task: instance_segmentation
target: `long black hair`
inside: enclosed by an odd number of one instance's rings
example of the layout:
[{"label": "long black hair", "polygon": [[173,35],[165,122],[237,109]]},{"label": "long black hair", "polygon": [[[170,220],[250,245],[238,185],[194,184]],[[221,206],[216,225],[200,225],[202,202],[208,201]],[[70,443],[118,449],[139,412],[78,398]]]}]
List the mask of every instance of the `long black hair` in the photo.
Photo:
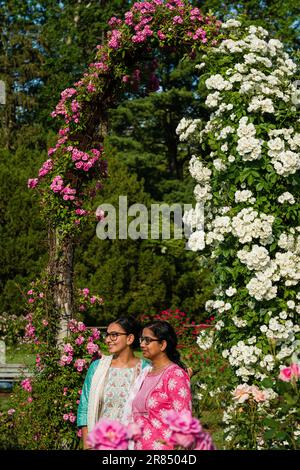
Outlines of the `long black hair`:
[{"label": "long black hair", "polygon": [[174,329],[170,323],[166,321],[160,320],[155,320],[144,325],[144,328],[149,328],[153,332],[157,339],[161,341],[165,340],[167,342],[167,346],[165,352],[168,358],[173,362],[185,370],[187,370],[187,368],[180,358],[180,354],[177,348],[178,341],[176,333]]},{"label": "long black hair", "polygon": [[141,323],[132,316],[123,316],[119,318],[111,322],[111,323],[115,323],[119,324],[128,335],[131,334],[134,336],[134,340],[130,347],[133,349],[137,349],[139,346],[139,338],[141,333],[142,327]]}]

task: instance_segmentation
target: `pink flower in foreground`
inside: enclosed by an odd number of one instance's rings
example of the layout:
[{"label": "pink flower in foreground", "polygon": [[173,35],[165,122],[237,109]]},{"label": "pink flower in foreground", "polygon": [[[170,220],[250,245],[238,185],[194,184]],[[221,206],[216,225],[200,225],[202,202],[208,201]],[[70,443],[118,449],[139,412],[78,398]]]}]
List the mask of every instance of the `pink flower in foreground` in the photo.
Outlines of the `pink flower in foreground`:
[{"label": "pink flower in foreground", "polygon": [[87,440],[89,445],[96,450],[126,450],[128,447],[128,436],[126,427],[117,421],[108,419],[101,419],[95,426],[92,430],[88,435]]},{"label": "pink flower in foreground", "polygon": [[295,363],[292,363],[290,367],[286,367],[282,368],[278,377],[279,377],[279,379],[285,382],[296,381],[299,379],[300,375],[300,365]]},{"label": "pink flower in foreground", "polygon": [[164,419],[165,423],[169,426],[169,430],[173,432],[170,438],[170,442],[186,448],[190,447],[194,444],[197,437],[202,431],[202,427],[199,421],[195,418],[194,418],[189,410],[184,410],[179,413],[173,410],[169,410]]},{"label": "pink flower in foreground", "polygon": [[132,423],[128,425],[127,430],[128,438],[133,440],[135,441],[142,437],[142,433],[143,429],[142,428],[139,424],[135,423]]},{"label": "pink flower in foreground", "polygon": [[202,432],[197,438],[195,448],[194,446],[193,450],[216,450],[211,437],[209,433],[205,432]]}]

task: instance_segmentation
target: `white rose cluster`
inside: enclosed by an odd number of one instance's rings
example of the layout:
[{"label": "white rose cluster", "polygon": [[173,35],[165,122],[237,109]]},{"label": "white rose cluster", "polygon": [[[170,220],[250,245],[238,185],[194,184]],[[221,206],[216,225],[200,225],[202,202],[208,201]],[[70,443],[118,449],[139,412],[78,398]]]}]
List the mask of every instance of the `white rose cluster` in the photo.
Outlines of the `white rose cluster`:
[{"label": "white rose cluster", "polygon": [[[249,35],[243,39],[236,40],[230,39],[224,40],[214,52],[219,53],[228,54],[243,53],[244,62],[236,64],[234,69],[229,69],[226,74],[230,83],[238,83],[239,88],[237,90],[240,94],[249,96],[250,100],[247,110],[254,113],[276,113],[275,103],[276,97],[287,103],[292,102],[292,96],[295,90],[292,86],[287,86],[283,78],[292,76],[295,72],[297,67],[296,65],[283,50],[283,44],[279,41],[274,39],[266,40],[267,32],[262,28],[253,26],[249,28]],[[258,69],[262,66],[269,69],[267,73]],[[275,100],[270,97],[273,95]]]},{"label": "white rose cluster", "polygon": [[285,204],[283,203],[287,202],[292,205],[293,204],[295,204],[295,200],[294,196],[290,193],[288,192],[284,192],[277,199],[280,204]]},{"label": "white rose cluster", "polygon": [[224,80],[223,76],[219,74],[215,74],[217,75],[213,75],[206,80],[205,83],[207,89],[211,89],[220,91],[225,90],[231,90],[232,88],[232,84],[228,81]]},{"label": "white rose cluster", "polygon": [[262,245],[271,244],[273,240],[272,233],[272,225],[274,221],[274,216],[269,216],[263,213],[259,215],[257,211],[250,207],[241,210],[236,216],[232,218],[232,234],[236,236],[242,244],[252,242],[253,239],[259,239]]},{"label": "white rose cluster", "polygon": [[237,317],[238,316],[234,316],[233,315],[232,320],[235,326],[239,328],[243,328],[247,326],[247,321]]},{"label": "white rose cluster", "polygon": [[264,277],[260,278],[257,277],[253,277],[246,286],[250,296],[254,298],[259,301],[266,300],[270,300],[276,297],[277,293],[277,286],[274,286],[269,278]]},{"label": "white rose cluster", "polygon": [[251,251],[244,249],[237,252],[238,257],[242,263],[246,264],[249,270],[253,270],[260,271],[264,269],[271,261],[268,250],[264,247],[257,245],[253,245]]},{"label": "white rose cluster", "polygon": [[243,190],[241,191],[239,190],[235,192],[235,201],[236,203],[240,203],[249,202],[250,204],[254,204],[256,200],[254,196],[253,198],[253,194],[252,191],[248,190]]},{"label": "white rose cluster", "polygon": [[206,329],[201,331],[196,341],[200,349],[207,350],[211,348],[213,344],[213,339],[214,333],[212,329]]},{"label": "white rose cluster", "polygon": [[255,138],[256,132],[255,126],[251,123],[248,124],[248,117],[242,117],[239,122],[239,126],[237,130],[237,134],[239,138],[237,144],[237,151],[242,157],[244,161],[248,161],[255,160],[261,158],[261,144],[260,140]]},{"label": "white rose cluster", "polygon": [[176,129],[177,136],[178,134],[179,136],[179,140],[182,141],[186,141],[190,136],[194,134],[198,126],[198,125],[201,121],[200,119],[182,118]]},{"label": "white rose cluster", "polygon": [[231,218],[228,216],[218,216],[214,218],[210,224],[207,224],[207,228],[208,230],[206,234],[206,238],[205,241],[207,245],[211,245],[214,241],[220,242],[224,240],[226,234],[231,232]]},{"label": "white rose cluster", "polygon": [[225,292],[228,297],[232,297],[233,296],[237,293],[237,289],[231,286],[230,286]]},{"label": "white rose cluster", "polygon": [[212,312],[213,310],[217,310],[218,313],[222,313],[231,309],[232,305],[228,302],[224,302],[223,300],[208,300],[205,305],[205,310],[209,312]]},{"label": "white rose cluster", "polygon": [[189,209],[191,210],[185,212],[182,218],[184,225],[186,226],[192,231],[196,229],[202,229],[204,225],[204,214],[203,207],[201,204],[197,203],[194,208]]},{"label": "white rose cluster", "polygon": [[286,177],[297,172],[300,168],[300,155],[299,151],[300,143],[299,132],[292,135],[294,130],[285,128],[281,129],[277,129],[269,131],[269,139],[267,143],[268,151],[268,155],[271,159],[271,162],[276,172],[280,175]]},{"label": "white rose cluster", "polygon": [[274,108],[273,101],[269,98],[264,98],[264,96],[260,95],[252,98],[247,109],[250,112],[255,111],[253,112],[261,111],[261,113],[274,113],[275,109]]},{"label": "white rose cluster", "polygon": [[193,155],[189,163],[189,170],[192,177],[199,183],[204,184],[208,184],[210,181],[211,173],[212,173],[210,169],[206,168],[200,160],[194,155]]},{"label": "white rose cluster", "polygon": [[[285,349],[287,344],[293,343],[295,340],[295,334],[300,331],[299,325],[295,325],[291,319],[283,319],[281,314],[277,316],[272,316],[269,321],[268,325],[262,325],[260,328],[261,332],[269,339],[275,341],[279,344],[284,343]],[[287,356],[292,353],[292,349],[289,349]],[[282,351],[279,354],[280,358],[283,358]]]},{"label": "white rose cluster", "polygon": [[296,227],[296,229],[291,229],[289,233],[282,233],[279,239],[278,243],[278,247],[286,251],[282,252],[276,252],[275,257],[275,261],[279,269],[280,275],[285,281],[285,286],[294,286],[298,284],[300,280],[300,227]]},{"label": "white rose cluster", "polygon": [[256,372],[253,366],[257,364],[262,354],[262,350],[254,345],[248,345],[243,341],[239,341],[236,345],[232,346],[228,351],[227,350],[229,363],[236,368],[236,375],[240,376],[245,382],[248,382],[249,378],[255,375]]},{"label": "white rose cluster", "polygon": [[195,230],[190,236],[187,243],[187,248],[194,252],[203,250],[205,247],[205,232],[201,230]]}]

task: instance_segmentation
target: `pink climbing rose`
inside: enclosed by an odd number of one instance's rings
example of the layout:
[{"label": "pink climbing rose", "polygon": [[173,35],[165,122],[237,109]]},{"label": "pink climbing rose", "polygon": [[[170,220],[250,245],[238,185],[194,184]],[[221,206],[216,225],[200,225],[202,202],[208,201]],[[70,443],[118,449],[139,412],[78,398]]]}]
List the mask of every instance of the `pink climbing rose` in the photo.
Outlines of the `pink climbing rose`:
[{"label": "pink climbing rose", "polygon": [[278,377],[279,377],[279,379],[285,382],[297,381],[299,379],[300,375],[300,365],[296,363],[293,363],[289,366],[291,367],[284,367],[282,368]]},{"label": "pink climbing rose", "polygon": [[123,425],[117,421],[108,419],[101,419],[95,426],[89,434],[87,439],[90,446],[96,450],[126,450],[128,447],[128,435],[126,426]]}]

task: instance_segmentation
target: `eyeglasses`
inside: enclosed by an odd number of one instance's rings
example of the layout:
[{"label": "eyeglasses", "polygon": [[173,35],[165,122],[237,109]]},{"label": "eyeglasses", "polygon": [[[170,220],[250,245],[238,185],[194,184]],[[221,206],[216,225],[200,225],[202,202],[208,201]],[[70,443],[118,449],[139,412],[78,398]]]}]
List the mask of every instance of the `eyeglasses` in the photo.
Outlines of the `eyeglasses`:
[{"label": "eyeglasses", "polygon": [[128,336],[127,335],[126,333],[114,332],[107,332],[103,335],[104,339],[110,338],[111,341],[115,341],[117,340],[119,336],[124,335]]},{"label": "eyeglasses", "polygon": [[140,345],[143,341],[144,342],[147,344],[145,345],[149,345],[151,342],[156,341],[160,342],[160,340],[145,336],[143,336],[139,338]]}]

